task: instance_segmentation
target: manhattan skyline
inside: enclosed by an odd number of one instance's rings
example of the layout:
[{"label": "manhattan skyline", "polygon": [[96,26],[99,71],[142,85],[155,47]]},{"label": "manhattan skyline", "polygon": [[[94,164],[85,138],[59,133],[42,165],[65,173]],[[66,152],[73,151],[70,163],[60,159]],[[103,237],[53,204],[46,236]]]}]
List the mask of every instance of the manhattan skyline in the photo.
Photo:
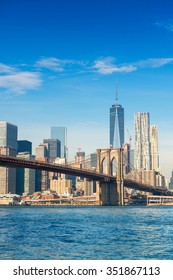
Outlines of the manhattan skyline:
[{"label": "manhattan skyline", "polygon": [[96,0],[91,3],[87,1],[55,1],[51,0],[35,1],[8,0],[0,4],[0,29],[1,33],[0,42],[0,121],[7,121],[18,126],[19,132],[19,139],[26,139],[33,142],[33,152],[43,139],[50,138],[50,126],[67,126],[69,155],[77,153],[74,147],[79,147],[88,154],[94,152],[98,148],[109,147],[109,107],[115,103],[116,81],[118,79],[119,97],[119,103],[124,107],[125,123],[125,141],[128,142],[127,128],[132,136],[132,148],[134,144],[134,112],[150,112],[150,122],[158,127],[160,166],[164,174],[169,179],[173,166],[173,132],[172,93],[173,83],[172,79],[173,57],[172,47],[173,39],[173,19],[172,14],[173,4],[168,1],[134,1],[100,1]]}]

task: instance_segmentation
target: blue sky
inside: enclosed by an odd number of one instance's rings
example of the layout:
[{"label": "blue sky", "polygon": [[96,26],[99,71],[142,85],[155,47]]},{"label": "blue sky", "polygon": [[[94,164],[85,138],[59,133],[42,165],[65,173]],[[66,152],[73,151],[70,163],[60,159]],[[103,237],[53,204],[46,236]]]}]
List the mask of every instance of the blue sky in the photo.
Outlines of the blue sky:
[{"label": "blue sky", "polygon": [[[125,126],[129,131],[133,139],[134,112],[150,112],[150,123],[158,125],[159,135],[160,161],[163,172],[169,179],[173,166],[173,46],[173,4],[169,0],[151,1],[123,0],[119,1],[111,0],[95,0],[91,1],[67,0],[8,0],[0,2],[0,121],[8,121],[17,125],[20,139],[27,139],[33,142],[33,147],[41,143],[43,139],[50,137],[50,126],[67,126],[69,154],[71,158],[79,146],[88,154],[98,148],[109,147],[109,108],[115,101],[115,90],[116,80],[118,81],[119,101],[125,109]],[[129,136],[126,132],[126,142]]]}]

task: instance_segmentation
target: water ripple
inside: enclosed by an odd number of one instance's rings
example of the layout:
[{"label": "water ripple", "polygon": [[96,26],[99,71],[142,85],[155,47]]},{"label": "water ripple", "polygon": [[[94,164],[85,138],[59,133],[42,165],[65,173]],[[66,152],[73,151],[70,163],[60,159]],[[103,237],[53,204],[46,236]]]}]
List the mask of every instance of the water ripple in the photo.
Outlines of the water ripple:
[{"label": "water ripple", "polygon": [[56,207],[0,207],[0,259],[63,259],[134,259],[173,259],[173,227],[172,223],[173,207]]}]

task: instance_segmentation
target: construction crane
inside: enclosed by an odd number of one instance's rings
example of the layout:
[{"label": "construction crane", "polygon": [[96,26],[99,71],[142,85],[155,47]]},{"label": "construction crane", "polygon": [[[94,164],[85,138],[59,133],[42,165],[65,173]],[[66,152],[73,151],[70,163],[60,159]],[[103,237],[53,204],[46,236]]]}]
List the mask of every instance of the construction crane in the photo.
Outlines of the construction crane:
[{"label": "construction crane", "polygon": [[127,131],[129,138],[129,143],[128,143],[131,149],[131,144],[132,138],[130,134],[128,128]]}]

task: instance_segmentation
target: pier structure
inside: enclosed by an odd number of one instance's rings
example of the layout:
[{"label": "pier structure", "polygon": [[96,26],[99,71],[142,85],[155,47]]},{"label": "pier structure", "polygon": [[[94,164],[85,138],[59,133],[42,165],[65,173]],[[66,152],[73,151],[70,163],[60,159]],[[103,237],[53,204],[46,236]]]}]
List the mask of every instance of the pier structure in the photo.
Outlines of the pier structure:
[{"label": "pier structure", "polygon": [[164,206],[172,205],[173,207],[173,196],[159,196],[153,195],[155,196],[149,195],[151,196],[147,196],[147,205],[150,206],[157,206],[161,205],[163,206],[166,205]]}]

